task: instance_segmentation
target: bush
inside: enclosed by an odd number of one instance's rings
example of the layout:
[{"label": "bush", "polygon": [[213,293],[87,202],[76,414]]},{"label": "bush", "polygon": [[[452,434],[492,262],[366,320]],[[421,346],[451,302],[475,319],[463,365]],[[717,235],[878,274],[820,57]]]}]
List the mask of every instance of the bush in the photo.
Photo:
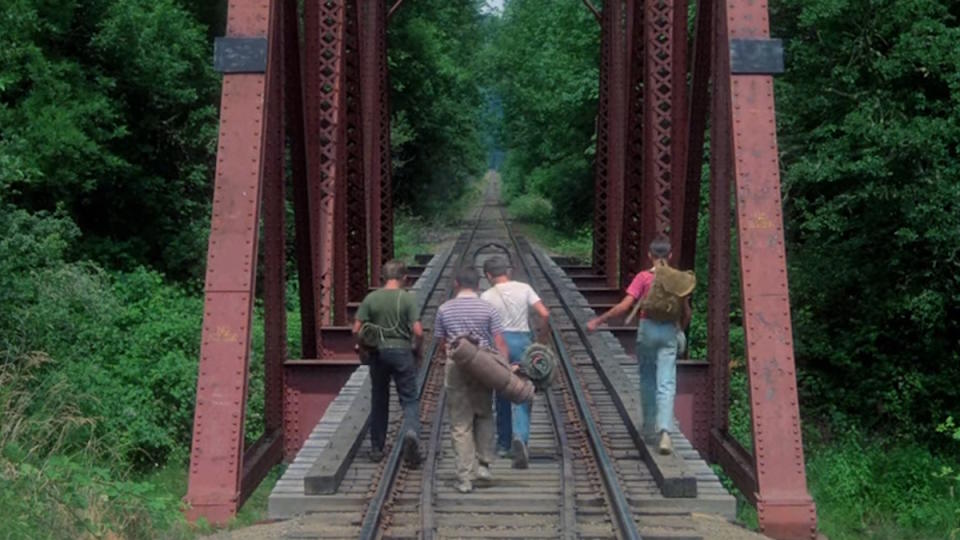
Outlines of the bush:
[{"label": "bush", "polygon": [[549,200],[539,195],[529,193],[518,196],[509,203],[509,212],[514,219],[520,222],[547,225],[551,223],[553,216],[553,206]]},{"label": "bush", "polygon": [[821,530],[833,539],[869,537],[878,538],[946,538],[960,530],[960,502],[957,491],[960,481],[942,472],[958,466],[914,443],[885,441],[871,438],[857,429],[850,429],[826,445],[809,450],[807,471],[811,491],[817,503]]},{"label": "bush", "polygon": [[154,493],[151,484],[128,479],[120,458],[104,440],[93,435],[97,430],[97,420],[82,411],[96,407],[97,403],[69,378],[52,369],[54,361],[43,354],[16,355],[0,350],[0,515],[4,516],[4,538],[16,539],[101,537],[110,532],[121,532],[127,537],[150,537],[149,530],[168,527],[182,520],[177,498]]}]

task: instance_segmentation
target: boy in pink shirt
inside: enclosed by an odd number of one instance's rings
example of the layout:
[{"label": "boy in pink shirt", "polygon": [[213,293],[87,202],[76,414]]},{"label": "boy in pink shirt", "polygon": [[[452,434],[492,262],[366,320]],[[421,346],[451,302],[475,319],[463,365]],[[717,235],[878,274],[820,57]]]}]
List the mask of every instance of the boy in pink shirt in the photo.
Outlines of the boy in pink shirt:
[{"label": "boy in pink shirt", "polygon": [[[679,321],[661,321],[648,318],[644,312],[640,311],[636,347],[640,376],[640,396],[644,422],[643,428],[645,439],[659,434],[659,451],[664,454],[672,453],[672,443],[668,433],[673,430],[675,393],[676,389],[676,360],[678,349],[678,336],[689,323],[691,313],[688,295],[683,300],[683,310]],[[603,314],[587,322],[588,331],[593,332],[608,319],[626,314],[636,302],[643,299],[649,294],[658,266],[666,265],[671,256],[671,244],[665,236],[658,236],[650,245],[648,255],[654,265],[649,269],[639,272],[626,290],[626,295],[618,304]]]}]

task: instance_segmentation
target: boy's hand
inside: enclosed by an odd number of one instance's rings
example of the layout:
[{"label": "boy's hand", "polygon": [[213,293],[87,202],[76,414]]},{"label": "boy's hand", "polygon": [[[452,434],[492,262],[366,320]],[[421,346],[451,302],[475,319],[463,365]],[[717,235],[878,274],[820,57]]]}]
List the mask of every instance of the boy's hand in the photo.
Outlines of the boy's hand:
[{"label": "boy's hand", "polygon": [[598,317],[587,322],[586,327],[587,331],[592,333],[596,331],[598,327],[603,321]]}]

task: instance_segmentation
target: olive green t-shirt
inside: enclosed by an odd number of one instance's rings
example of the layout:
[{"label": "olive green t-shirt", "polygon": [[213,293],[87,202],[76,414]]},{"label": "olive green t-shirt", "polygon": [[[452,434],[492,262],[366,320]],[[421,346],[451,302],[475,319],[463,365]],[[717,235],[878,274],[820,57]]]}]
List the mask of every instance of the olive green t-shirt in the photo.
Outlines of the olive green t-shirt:
[{"label": "olive green t-shirt", "polygon": [[362,302],[356,314],[356,320],[375,325],[382,329],[384,340],[379,349],[402,348],[410,348],[413,335],[412,328],[414,323],[419,320],[419,315],[415,295],[402,289],[379,289],[367,295]]}]

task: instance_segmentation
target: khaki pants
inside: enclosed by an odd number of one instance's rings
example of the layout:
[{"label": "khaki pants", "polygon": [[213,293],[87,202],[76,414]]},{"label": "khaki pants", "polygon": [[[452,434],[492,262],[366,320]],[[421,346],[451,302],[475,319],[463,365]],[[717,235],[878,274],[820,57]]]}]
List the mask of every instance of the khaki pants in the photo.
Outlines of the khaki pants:
[{"label": "khaki pants", "polygon": [[492,391],[478,384],[465,374],[449,358],[445,368],[445,386],[447,394],[447,402],[451,427],[451,436],[456,457],[457,475],[460,481],[473,480],[476,476],[478,464],[491,464],[495,455],[493,449],[495,427],[492,409]]}]

